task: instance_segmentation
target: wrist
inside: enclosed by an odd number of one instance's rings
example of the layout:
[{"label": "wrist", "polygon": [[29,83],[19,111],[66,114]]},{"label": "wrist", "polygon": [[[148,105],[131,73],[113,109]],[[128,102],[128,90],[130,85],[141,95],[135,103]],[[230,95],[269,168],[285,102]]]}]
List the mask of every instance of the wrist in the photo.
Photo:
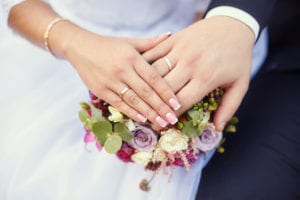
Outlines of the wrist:
[{"label": "wrist", "polygon": [[65,20],[58,23],[52,28],[48,38],[48,47],[54,55],[60,58],[67,59],[68,55],[68,53],[72,47],[72,42],[77,40],[75,39],[77,34],[82,31],[81,28],[71,22],[67,20]]},{"label": "wrist", "polygon": [[216,26],[222,27],[223,30],[226,30],[227,34],[228,35],[235,38],[233,39],[237,42],[242,42],[247,44],[252,48],[255,42],[255,37],[252,30],[245,24],[239,20],[228,16],[212,16],[212,17],[205,19],[207,20],[211,20],[215,21],[216,24],[217,22]]}]

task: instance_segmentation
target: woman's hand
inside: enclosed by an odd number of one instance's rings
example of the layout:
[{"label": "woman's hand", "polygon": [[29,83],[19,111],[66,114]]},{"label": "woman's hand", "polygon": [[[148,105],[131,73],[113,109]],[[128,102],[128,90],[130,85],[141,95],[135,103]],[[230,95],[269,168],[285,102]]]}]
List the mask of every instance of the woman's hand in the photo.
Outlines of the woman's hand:
[{"label": "woman's hand", "polygon": [[249,27],[241,22],[229,17],[218,16],[199,21],[170,37],[142,55],[149,61],[155,61],[152,66],[161,74],[177,95],[178,100],[182,103],[182,107],[176,114],[180,114],[188,109],[195,103],[199,101],[206,95],[217,87],[221,87],[225,89],[225,93],[220,106],[214,118],[214,123],[217,129],[221,130],[237,109],[248,88],[250,77],[252,53],[252,49],[254,42],[254,35]]},{"label": "woman's hand", "polygon": [[[170,35],[167,33],[152,39],[135,39],[108,37],[102,36],[86,31],[67,22],[63,22],[56,25],[51,32],[50,44],[52,49],[60,49],[55,52],[69,60],[78,72],[82,80],[87,86],[98,98],[102,99],[118,109],[129,117],[137,121],[144,122],[148,120],[164,128],[169,123],[176,124],[177,118],[173,110],[179,109],[180,106],[175,95],[167,83],[159,74],[155,69],[150,66],[140,53],[152,48]],[[57,47],[52,41],[58,41],[61,34],[68,34],[65,32],[70,32],[69,39],[56,43],[64,46]]]}]

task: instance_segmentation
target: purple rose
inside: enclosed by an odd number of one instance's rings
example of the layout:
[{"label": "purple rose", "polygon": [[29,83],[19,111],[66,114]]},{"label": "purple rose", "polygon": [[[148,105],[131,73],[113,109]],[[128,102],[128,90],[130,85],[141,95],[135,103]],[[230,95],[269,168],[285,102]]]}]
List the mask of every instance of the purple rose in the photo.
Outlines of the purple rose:
[{"label": "purple rose", "polygon": [[222,138],[222,132],[217,132],[214,127],[215,126],[207,126],[203,131],[202,135],[197,139],[196,144],[197,142],[196,146],[202,151],[205,152],[210,150],[216,147],[220,142]]},{"label": "purple rose", "polygon": [[132,131],[133,137],[133,138],[130,144],[131,144],[132,147],[141,151],[148,151],[152,150],[157,143],[157,136],[153,130],[149,127],[143,126],[137,124],[135,130]]}]

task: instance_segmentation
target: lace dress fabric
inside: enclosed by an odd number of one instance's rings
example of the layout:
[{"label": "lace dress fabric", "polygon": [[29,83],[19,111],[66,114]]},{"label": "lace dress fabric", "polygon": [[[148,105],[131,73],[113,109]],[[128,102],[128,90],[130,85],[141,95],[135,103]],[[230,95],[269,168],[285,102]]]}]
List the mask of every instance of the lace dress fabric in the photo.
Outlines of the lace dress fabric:
[{"label": "lace dress fabric", "polygon": [[[153,200],[193,200],[197,191],[202,169],[213,153],[212,151],[192,166],[190,173],[186,173],[185,168],[176,168],[171,183],[168,176],[161,173],[157,175],[151,184],[153,188],[147,193],[139,190],[139,182],[144,178],[150,178],[153,173],[145,171],[143,167],[135,164],[125,164],[114,157],[103,152],[99,153],[95,148],[89,153],[84,149],[83,138],[84,132],[81,124],[78,119],[79,102],[88,99],[87,89],[69,63],[54,58],[47,52],[34,46],[17,35],[9,33],[7,25],[0,28],[0,57],[1,61],[0,74],[0,90],[1,94],[0,103],[1,108],[0,147],[0,199],[11,200],[39,200],[69,200],[95,199],[116,200]],[[146,0],[140,1],[130,0],[53,0],[48,2],[58,13],[85,28],[100,34],[118,36],[145,37],[157,35],[169,31],[174,33],[192,23],[199,2],[195,0]],[[256,45],[254,52],[253,73],[258,69],[266,54],[267,37],[265,31]],[[11,1],[5,0],[1,2],[2,19],[6,19],[10,8],[21,1]]]}]

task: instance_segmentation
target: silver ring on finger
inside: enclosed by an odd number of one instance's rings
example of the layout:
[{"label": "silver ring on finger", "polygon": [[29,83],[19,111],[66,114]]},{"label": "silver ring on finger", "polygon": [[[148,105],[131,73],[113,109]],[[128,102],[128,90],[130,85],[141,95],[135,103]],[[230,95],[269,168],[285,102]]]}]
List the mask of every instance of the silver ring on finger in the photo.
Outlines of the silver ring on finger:
[{"label": "silver ring on finger", "polygon": [[119,94],[120,98],[123,99],[123,98],[125,94],[125,93],[129,91],[129,89],[130,88],[126,87],[124,88],[123,88]]},{"label": "silver ring on finger", "polygon": [[166,63],[168,67],[168,68],[170,72],[173,68],[171,61],[169,60],[167,56],[166,57],[165,55],[164,60]]}]

